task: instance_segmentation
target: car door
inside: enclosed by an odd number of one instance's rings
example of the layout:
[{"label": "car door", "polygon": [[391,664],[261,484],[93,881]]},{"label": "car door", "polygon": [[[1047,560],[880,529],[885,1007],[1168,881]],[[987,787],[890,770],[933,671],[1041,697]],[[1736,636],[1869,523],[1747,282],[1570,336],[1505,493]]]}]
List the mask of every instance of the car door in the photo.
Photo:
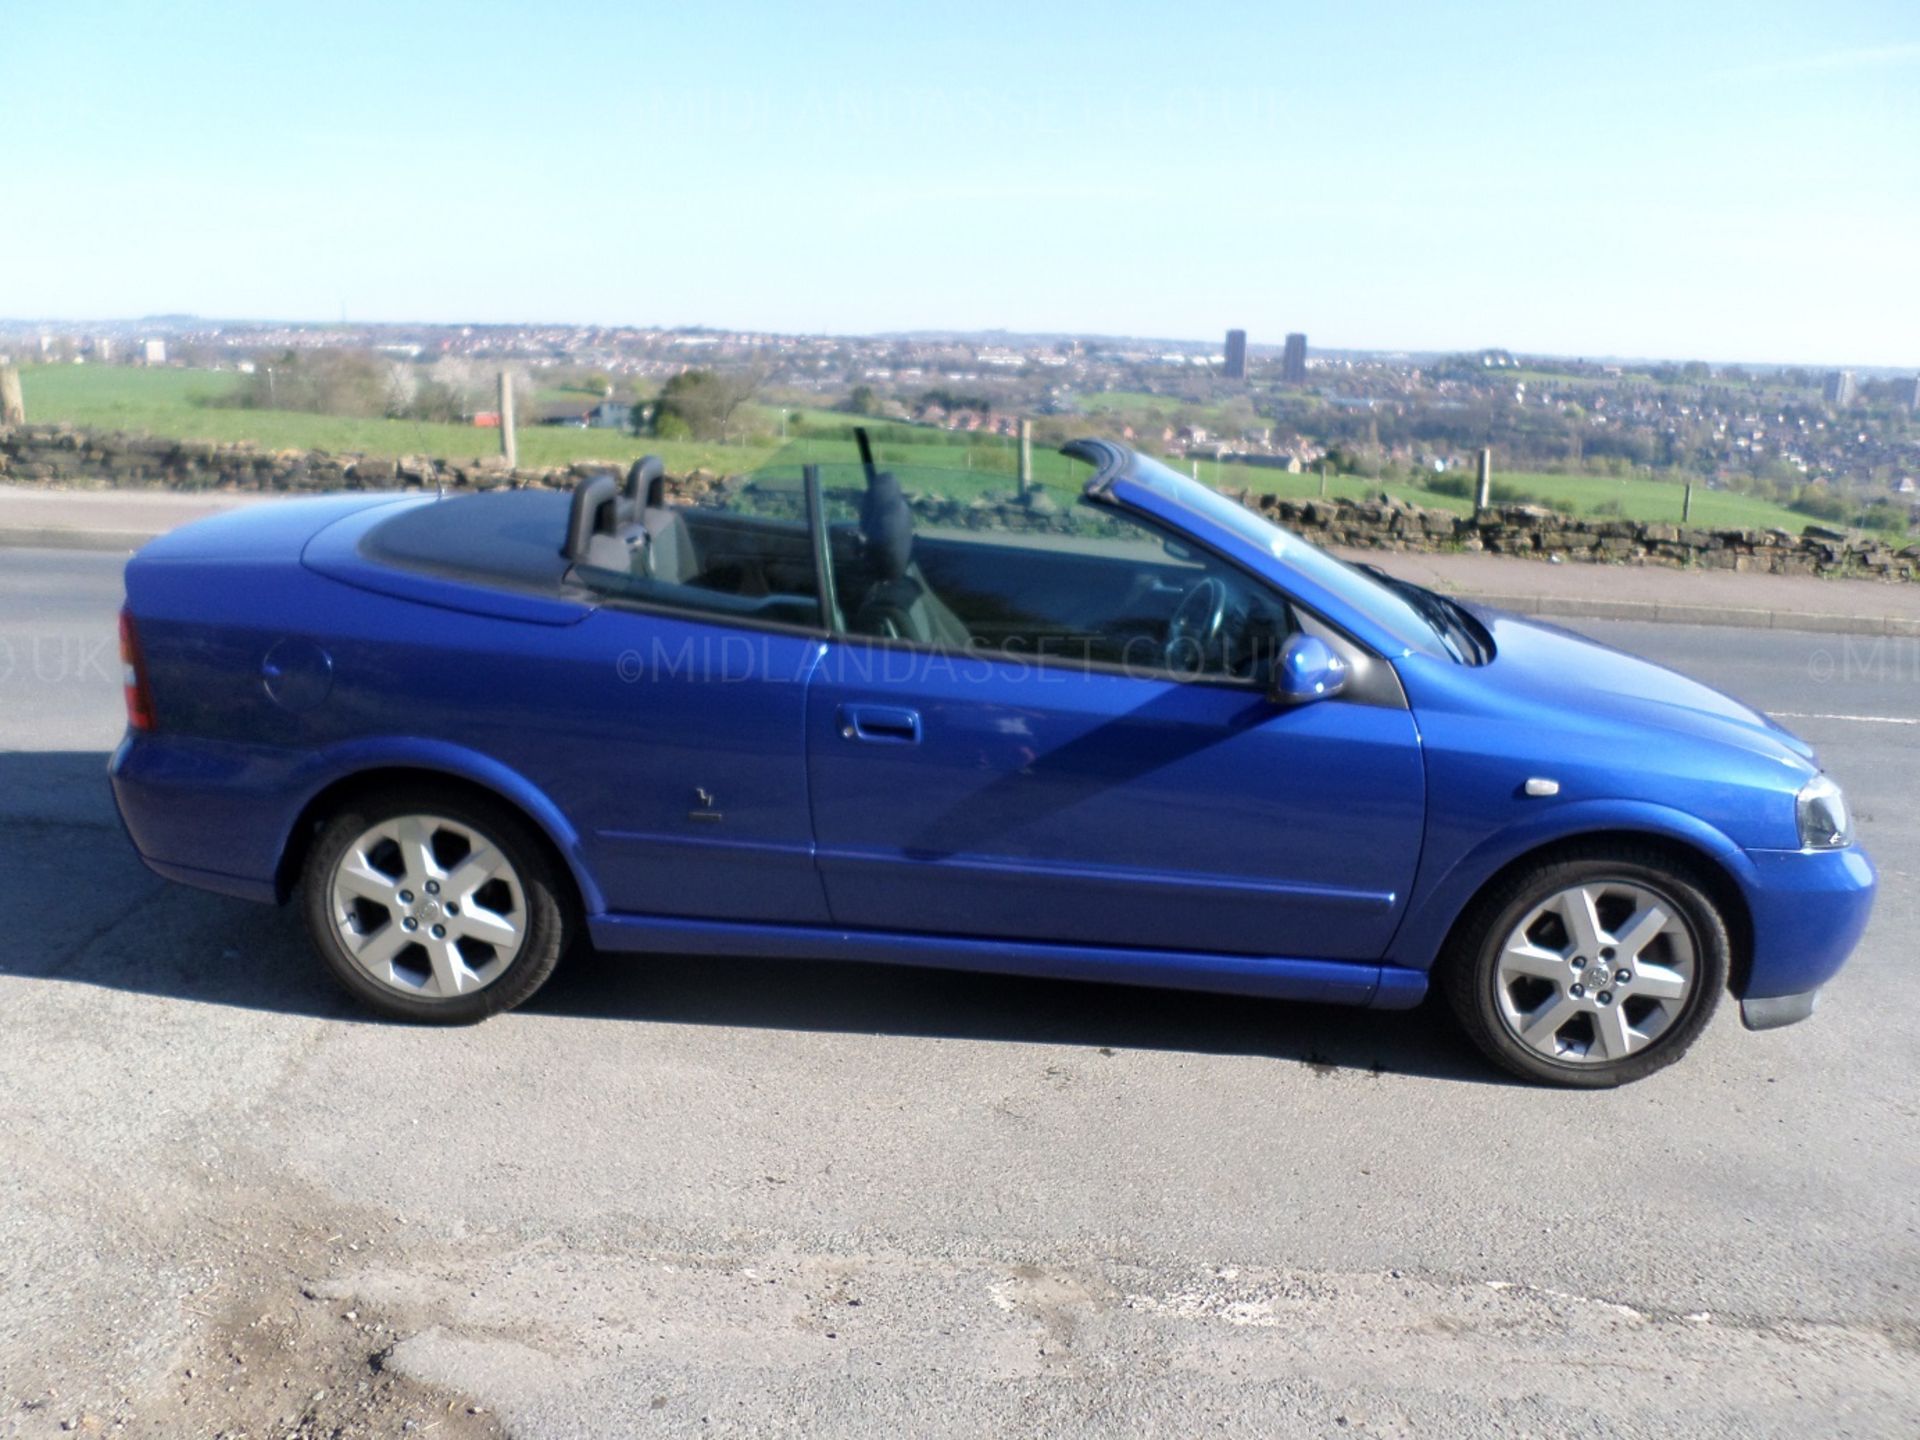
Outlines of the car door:
[{"label": "car door", "polygon": [[822,647],[817,571],[799,484],[759,478],[722,487],[669,517],[687,557],[668,581],[646,559],[647,540],[633,533],[630,563],[610,569],[577,566],[574,577],[600,594],[603,603],[565,639],[567,664],[537,723],[523,723],[518,744],[535,752],[528,768],[553,775],[547,786],[577,825],[609,911],[644,915],[823,924],[829,919],[815,865],[804,760],[805,689]]},{"label": "car door", "polygon": [[914,542],[922,576],[972,632],[997,648],[962,654],[843,632],[832,639],[807,691],[808,769],[820,871],[833,920],[842,925],[957,935],[1363,961],[1381,956],[1402,911],[1418,855],[1425,799],[1418,736],[1405,704],[1337,699],[1280,708],[1255,681],[1200,665],[1183,672],[1155,660],[1161,627],[1201,580],[1221,576],[1285,617],[1286,601],[1210,554],[1172,547],[1151,526],[1106,515],[1095,536],[999,537],[922,531]]}]

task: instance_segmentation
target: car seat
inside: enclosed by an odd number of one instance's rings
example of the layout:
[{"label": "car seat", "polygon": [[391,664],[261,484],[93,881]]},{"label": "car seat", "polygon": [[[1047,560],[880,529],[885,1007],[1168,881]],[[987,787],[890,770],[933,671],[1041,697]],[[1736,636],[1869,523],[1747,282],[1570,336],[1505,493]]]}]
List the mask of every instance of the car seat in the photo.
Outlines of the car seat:
[{"label": "car seat", "polygon": [[864,538],[863,558],[874,577],[855,612],[851,627],[855,632],[965,649],[972,640],[966,625],[928,588],[913,558],[913,525],[911,509],[895,476],[888,471],[873,474],[863,501],[860,529]]}]

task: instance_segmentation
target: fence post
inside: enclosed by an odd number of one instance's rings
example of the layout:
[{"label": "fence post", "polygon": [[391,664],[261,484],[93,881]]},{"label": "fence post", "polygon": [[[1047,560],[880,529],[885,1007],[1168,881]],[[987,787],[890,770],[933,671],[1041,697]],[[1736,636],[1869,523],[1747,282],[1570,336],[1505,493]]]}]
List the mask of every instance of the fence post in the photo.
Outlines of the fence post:
[{"label": "fence post", "polygon": [[499,372],[499,402],[498,406],[501,449],[508,469],[517,469],[517,448],[515,434],[513,385],[510,372],[504,368]]},{"label": "fence post", "polygon": [[1321,498],[1325,498],[1328,492],[1328,472],[1326,464],[1322,462],[1319,469],[1319,494]]},{"label": "fence post", "polygon": [[1683,495],[1682,524],[1690,523],[1691,505],[1693,494],[1693,483],[1689,480],[1685,485]]},{"label": "fence post", "polygon": [[1478,475],[1475,496],[1475,513],[1482,512],[1491,508],[1492,459],[1490,447],[1483,447],[1478,454]]},{"label": "fence post", "polygon": [[10,365],[0,365],[0,426],[17,427],[25,424],[24,406],[20,376],[16,367]]},{"label": "fence post", "polygon": [[1032,427],[1030,419],[1022,418],[1019,423],[1018,484],[1018,497],[1024,501],[1033,489],[1032,440]]}]

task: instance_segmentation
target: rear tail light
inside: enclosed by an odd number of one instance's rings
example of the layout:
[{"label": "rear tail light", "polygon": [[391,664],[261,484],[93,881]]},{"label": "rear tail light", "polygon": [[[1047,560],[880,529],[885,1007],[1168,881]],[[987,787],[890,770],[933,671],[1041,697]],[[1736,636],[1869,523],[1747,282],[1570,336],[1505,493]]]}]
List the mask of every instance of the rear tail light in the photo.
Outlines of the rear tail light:
[{"label": "rear tail light", "polygon": [[123,670],[123,691],[129,727],[137,732],[149,732],[156,728],[153,703],[145,664],[134,619],[129,609],[123,607],[120,616],[120,653]]}]

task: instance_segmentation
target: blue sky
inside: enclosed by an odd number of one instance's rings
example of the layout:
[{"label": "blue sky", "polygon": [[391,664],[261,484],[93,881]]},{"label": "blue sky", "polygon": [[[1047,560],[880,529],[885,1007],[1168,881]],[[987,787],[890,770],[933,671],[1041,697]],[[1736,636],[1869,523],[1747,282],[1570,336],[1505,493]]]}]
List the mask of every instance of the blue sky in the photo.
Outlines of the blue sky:
[{"label": "blue sky", "polygon": [[322,5],[11,0],[0,28],[0,103],[7,176],[0,203],[0,315],[92,318],[176,311],[225,316],[690,324],[829,331],[997,327],[1201,337],[1241,324],[1260,342],[1303,328],[1317,345],[1446,349],[1496,345],[1545,352],[1920,366],[1920,4],[1900,3],[1422,4],[1165,3],[900,5],[687,3],[590,6],[342,0]]}]

